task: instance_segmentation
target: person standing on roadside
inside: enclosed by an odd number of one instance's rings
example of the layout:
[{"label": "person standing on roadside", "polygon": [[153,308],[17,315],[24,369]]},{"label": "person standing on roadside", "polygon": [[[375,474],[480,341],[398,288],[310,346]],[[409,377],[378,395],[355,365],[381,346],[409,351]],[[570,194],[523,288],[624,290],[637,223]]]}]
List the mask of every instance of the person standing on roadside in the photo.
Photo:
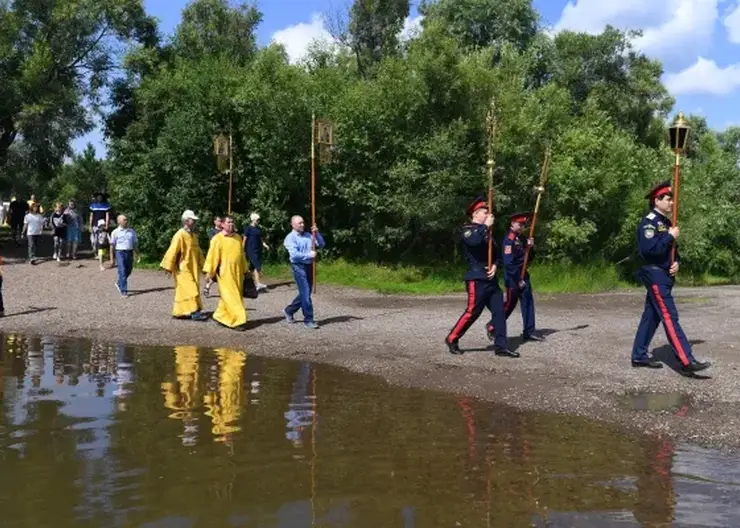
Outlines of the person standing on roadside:
[{"label": "person standing on roadside", "polygon": [[57,262],[61,261],[62,254],[67,234],[67,219],[61,202],[56,202],[54,210],[50,217],[50,223],[53,230],[53,234],[54,250],[53,257]]},{"label": "person standing on roadside", "polygon": [[64,212],[67,219],[66,248],[66,258],[77,259],[77,249],[81,241],[81,234],[83,222],[81,217],[76,208],[76,202],[73,200],[69,200],[68,205]]},{"label": "person standing on roadside", "polygon": [[104,228],[107,231],[110,225],[110,220],[111,206],[108,201],[106,193],[99,192],[90,206],[90,213],[88,225],[94,258],[97,256],[97,247],[96,238],[99,222],[102,218],[105,221]]},{"label": "person standing on roadside", "polygon": [[220,299],[216,310],[213,315],[213,319],[219,324],[234,329],[243,330],[247,320],[247,314],[244,306],[243,295],[243,281],[248,267],[242,245],[241,235],[234,232],[234,221],[232,217],[226,216],[223,221],[223,230],[212,238],[202,272],[212,279],[217,279]]},{"label": "person standing on roadside", "polygon": [[316,225],[311,226],[311,234],[305,232],[305,222],[301,216],[296,215],[291,218],[292,231],[285,238],[284,245],[288,251],[290,263],[298,291],[298,295],[283,311],[287,323],[295,323],[294,315],[299,309],[303,312],[305,328],[318,329],[319,325],[315,322],[312,301],[313,269],[316,251],[312,249],[312,235],[315,235],[317,248],[325,248],[325,242]]},{"label": "person standing on roadside", "polygon": [[[222,231],[223,227],[223,217],[219,216],[215,216],[213,219],[213,227],[208,230],[209,244],[216,235]],[[204,296],[209,298],[210,294],[210,290],[212,285],[217,279],[209,277],[211,276],[206,275],[206,283],[204,287]]]},{"label": "person standing on roadside", "polygon": [[128,226],[128,220],[126,216],[121,214],[117,218],[118,227],[112,232],[110,237],[111,251],[110,264],[113,265],[114,254],[115,256],[115,262],[118,269],[118,280],[115,284],[120,294],[124,297],[128,297],[128,279],[132,272],[134,259],[138,262],[139,258],[138,251],[138,238],[135,230]]},{"label": "person standing on roadside", "polygon": [[29,263],[34,264],[36,259],[36,250],[41,240],[44,228],[46,224],[46,219],[39,212],[39,206],[37,203],[32,206],[30,212],[25,216],[22,236],[28,236],[28,255]]},{"label": "person standing on roadside", "polygon": [[[673,206],[673,193],[670,182],[664,182],[655,186],[646,197],[652,210],[642,219],[637,228],[637,238],[638,252],[644,263],[638,273],[639,280],[645,285],[647,292],[643,313],[635,337],[631,358],[633,367],[662,368],[662,363],[648,355],[648,348],[657,328],[662,321],[669,342],[681,365],[681,373],[690,374],[704,370],[710,366],[710,362],[699,362],[694,358],[691,346],[678,320],[678,314],[672,294],[675,277],[679,270],[680,258],[677,250],[678,226],[673,226],[670,218]],[[672,256],[672,249],[676,247],[674,263]]]},{"label": "person standing on roadside", "polygon": [[259,213],[251,213],[250,218],[251,224],[244,228],[244,242],[247,259],[249,263],[249,269],[253,274],[254,279],[257,290],[267,290],[267,286],[260,282],[262,270],[262,249],[269,250],[269,246],[265,243],[262,237],[262,231],[258,226],[260,218]]},{"label": "person standing on roadside", "polygon": [[195,225],[198,218],[192,210],[185,210],[181,217],[183,227],[176,232],[172,239],[169,247],[160,264],[163,269],[174,277],[175,285],[175,296],[172,314],[174,318],[182,319],[203,320],[202,305],[200,294],[200,273],[205,261],[200,249],[195,231]]},{"label": "person standing on roadside", "polygon": [[28,203],[15,196],[11,198],[9,208],[10,223],[12,234],[12,238],[18,247],[20,244],[19,238],[21,237],[25,216],[29,212]]}]

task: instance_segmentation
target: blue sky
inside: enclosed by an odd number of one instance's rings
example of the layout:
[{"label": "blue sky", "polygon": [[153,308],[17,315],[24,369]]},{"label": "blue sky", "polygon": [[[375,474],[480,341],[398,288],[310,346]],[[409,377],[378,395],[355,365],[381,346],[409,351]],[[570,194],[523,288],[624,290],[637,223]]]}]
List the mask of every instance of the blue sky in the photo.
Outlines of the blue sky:
[{"label": "blue sky", "polygon": [[[719,129],[740,124],[740,0],[534,0],[534,6],[540,13],[544,23],[554,31],[569,29],[598,33],[608,24],[624,29],[643,29],[643,36],[634,42],[635,46],[648,55],[664,62],[664,81],[677,101],[676,109],[705,116],[712,128]],[[328,37],[321,17],[350,4],[352,0],[257,0],[257,5],[263,14],[263,22],[258,30],[258,42],[263,45],[275,40],[284,43],[292,58],[298,58],[313,38]],[[189,0],[145,0],[147,12],[159,18],[162,33],[171,33],[179,22],[181,10]],[[104,155],[105,149],[99,131],[94,132],[74,142],[75,151],[81,151],[88,141],[94,144],[99,155]],[[415,4],[407,24],[409,29],[419,23]]]}]

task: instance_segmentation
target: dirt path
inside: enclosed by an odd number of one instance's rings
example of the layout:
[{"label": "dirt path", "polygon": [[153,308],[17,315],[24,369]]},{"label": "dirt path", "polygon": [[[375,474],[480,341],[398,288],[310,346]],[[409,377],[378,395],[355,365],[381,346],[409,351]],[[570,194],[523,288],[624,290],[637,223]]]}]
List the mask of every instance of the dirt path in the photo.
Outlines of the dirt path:
[{"label": "dirt path", "polygon": [[[736,377],[740,362],[740,287],[676,290],[682,325],[695,345],[695,356],[714,362],[707,379],[687,379],[668,367],[658,371],[631,368],[629,358],[632,342],[644,300],[643,291],[587,295],[536,296],[538,327],[548,336],[547,343],[522,343],[517,336],[509,341],[522,355],[521,359],[498,358],[491,353],[484,332],[484,314],[460,343],[469,352],[458,358],[447,353],[442,340],[464,308],[464,295],[416,298],[378,294],[320,285],[314,303],[321,329],[315,332],[284,322],[280,312],[296,293],[293,284],[273,284],[269,292],[248,303],[249,331],[237,333],[210,322],[176,321],[170,315],[174,284],[160,272],[135,270],[130,283],[131,297],[122,299],[114,286],[115,270],[100,272],[92,259],[59,264],[48,261],[34,266],[6,257],[3,269],[6,318],[0,320],[0,331],[93,338],[134,344],[222,346],[237,347],[259,355],[306,359],[340,365],[358,372],[379,375],[394,383],[470,395],[523,408],[577,414],[615,422],[647,432],[658,432],[716,447],[740,447],[740,386]],[[673,359],[661,330],[653,343],[657,357]],[[518,309],[509,320],[509,336],[521,335],[521,318]],[[206,309],[215,309],[217,298],[206,299]]]}]

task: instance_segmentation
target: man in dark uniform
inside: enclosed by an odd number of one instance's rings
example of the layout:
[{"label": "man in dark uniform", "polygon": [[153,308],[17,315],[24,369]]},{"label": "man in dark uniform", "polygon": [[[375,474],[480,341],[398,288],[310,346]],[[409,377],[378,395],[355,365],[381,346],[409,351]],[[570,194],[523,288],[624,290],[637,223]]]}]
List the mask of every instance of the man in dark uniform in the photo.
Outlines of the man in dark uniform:
[{"label": "man in dark uniform", "polygon": [[672,295],[672,290],[679,267],[680,258],[676,250],[676,261],[672,262],[672,247],[678,247],[676,240],[679,236],[679,227],[673,226],[669,218],[673,205],[673,197],[670,182],[664,182],[654,187],[646,197],[650,202],[651,210],[641,221],[637,229],[637,237],[638,251],[644,263],[638,274],[640,281],[648,288],[644,309],[635,338],[632,353],[632,367],[662,368],[662,364],[648,355],[648,348],[658,326],[662,322],[669,342],[681,365],[682,373],[689,374],[703,370],[710,366],[710,362],[698,362],[693,356],[691,346],[679,323],[677,310]]},{"label": "man in dark uniform", "polygon": [[[505,285],[508,290],[504,307],[507,320],[515,308],[520,298],[523,323],[523,341],[541,341],[545,339],[535,334],[535,309],[529,273],[527,272],[522,281],[521,274],[527,248],[533,246],[533,239],[528,239],[522,234],[525,224],[529,218],[529,213],[516,213],[510,217],[510,227],[503,241],[503,259],[505,267]],[[530,248],[530,262],[533,255]]]},{"label": "man in dark uniform", "polygon": [[489,228],[494,224],[494,217],[489,212],[485,201],[480,196],[468,208],[467,212],[471,217],[471,222],[463,226],[462,232],[463,252],[468,268],[464,278],[467,292],[467,308],[445,339],[449,352],[453,354],[463,354],[458,345],[458,341],[478,318],[486,306],[492,314],[488,327],[495,327],[493,338],[495,355],[519,358],[519,353],[509,350],[506,332],[506,321],[503,306],[503,296],[498,282],[497,271],[501,266],[501,258],[499,249],[493,241],[495,255],[493,267],[488,270],[488,243],[490,235]]}]

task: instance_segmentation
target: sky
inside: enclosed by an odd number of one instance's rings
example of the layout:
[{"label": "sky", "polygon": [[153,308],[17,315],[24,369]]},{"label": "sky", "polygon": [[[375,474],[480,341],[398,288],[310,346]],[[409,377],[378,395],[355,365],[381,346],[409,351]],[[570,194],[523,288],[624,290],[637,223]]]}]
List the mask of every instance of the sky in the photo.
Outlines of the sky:
[{"label": "sky", "polygon": [[[675,111],[705,116],[710,127],[719,130],[735,125],[740,126],[740,0],[534,0],[533,4],[542,17],[542,24],[551,31],[574,30],[598,34],[608,23],[623,30],[640,29],[644,33],[633,42],[640,51],[663,62],[664,70],[663,81],[676,99]],[[316,38],[329,38],[325,23],[326,17],[348,6],[352,0],[256,0],[257,7],[263,14],[263,21],[258,30],[258,43],[264,46],[275,40],[284,44],[291,60],[299,59],[309,43]],[[181,11],[189,0],[145,0],[146,11],[159,19],[161,33],[171,34],[179,21]],[[93,143],[99,156],[105,155],[105,146],[98,129],[74,142],[74,150],[80,152],[88,142]],[[404,29],[411,32],[421,22],[416,9],[419,0],[412,0],[412,10]]]}]

